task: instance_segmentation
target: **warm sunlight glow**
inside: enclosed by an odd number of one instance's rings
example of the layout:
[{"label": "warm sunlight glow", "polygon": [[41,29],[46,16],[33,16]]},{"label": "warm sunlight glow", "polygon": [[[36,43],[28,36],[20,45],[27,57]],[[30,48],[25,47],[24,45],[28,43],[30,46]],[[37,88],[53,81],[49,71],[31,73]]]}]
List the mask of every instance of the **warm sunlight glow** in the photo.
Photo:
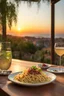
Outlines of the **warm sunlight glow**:
[{"label": "warm sunlight glow", "polygon": [[16,30],[21,31],[21,28],[20,27]]},{"label": "warm sunlight glow", "polygon": [[[38,9],[36,5],[37,4],[33,4],[30,8],[27,6],[27,3],[23,3],[23,1],[19,6],[17,18],[17,23],[16,27],[14,23],[13,22],[11,29],[11,31],[7,25],[7,34],[13,35],[16,36],[32,36],[39,37],[37,36],[41,37],[45,37],[43,36],[47,37],[51,35],[51,7],[50,4],[48,6],[46,3],[42,3],[42,1],[39,8],[39,11]],[[60,2],[59,2],[54,6],[56,7],[55,10],[55,32],[56,36],[61,36],[59,35],[63,36],[64,39],[64,13],[63,15],[64,7],[64,0],[60,0]],[[48,35],[49,33],[50,35]]]}]

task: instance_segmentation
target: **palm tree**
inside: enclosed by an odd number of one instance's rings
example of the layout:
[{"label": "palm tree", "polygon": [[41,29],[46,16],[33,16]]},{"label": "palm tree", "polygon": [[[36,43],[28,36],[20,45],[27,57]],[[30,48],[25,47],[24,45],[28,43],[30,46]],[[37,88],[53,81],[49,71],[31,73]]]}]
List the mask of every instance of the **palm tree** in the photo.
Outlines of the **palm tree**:
[{"label": "palm tree", "polygon": [[[31,2],[38,2],[39,4],[40,0],[0,0],[0,24],[2,28],[2,37],[4,42],[6,39],[6,27],[7,23],[10,29],[12,25],[12,21],[14,21],[16,24],[17,20],[17,9],[20,2],[21,1],[26,1],[30,3],[31,5]],[[49,2],[51,0],[42,0],[44,1],[48,1]]]}]

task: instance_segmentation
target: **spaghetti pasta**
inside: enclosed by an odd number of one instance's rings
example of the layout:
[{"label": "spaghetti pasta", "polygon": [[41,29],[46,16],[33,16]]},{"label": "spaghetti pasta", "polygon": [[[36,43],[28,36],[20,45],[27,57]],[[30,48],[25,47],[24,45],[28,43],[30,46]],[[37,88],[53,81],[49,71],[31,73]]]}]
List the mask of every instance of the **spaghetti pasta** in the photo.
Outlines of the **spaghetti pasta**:
[{"label": "spaghetti pasta", "polygon": [[51,78],[47,76],[44,72],[41,71],[41,69],[34,67],[36,68],[32,68],[32,67],[28,69],[27,69],[22,73],[17,74],[14,78],[16,80],[20,82],[29,83],[41,83],[46,82],[51,80]]}]

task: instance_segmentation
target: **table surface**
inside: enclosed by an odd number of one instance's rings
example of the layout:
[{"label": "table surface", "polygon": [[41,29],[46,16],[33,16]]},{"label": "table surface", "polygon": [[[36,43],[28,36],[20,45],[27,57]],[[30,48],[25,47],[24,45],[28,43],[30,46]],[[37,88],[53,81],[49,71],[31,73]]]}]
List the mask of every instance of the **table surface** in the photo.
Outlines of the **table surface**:
[{"label": "table surface", "polygon": [[[60,73],[62,74],[55,74],[57,77],[55,81],[49,84],[35,87],[31,87],[19,85],[15,84],[10,81],[9,81],[7,76],[0,76],[0,89],[4,91],[6,93],[4,94],[8,94],[10,96],[64,96],[64,73]],[[39,63],[31,62],[20,60],[13,59],[12,62],[11,66],[9,70],[13,70],[11,71],[14,72],[23,71],[24,69],[34,65],[38,66]],[[7,96],[8,95],[3,95],[3,96]]]}]

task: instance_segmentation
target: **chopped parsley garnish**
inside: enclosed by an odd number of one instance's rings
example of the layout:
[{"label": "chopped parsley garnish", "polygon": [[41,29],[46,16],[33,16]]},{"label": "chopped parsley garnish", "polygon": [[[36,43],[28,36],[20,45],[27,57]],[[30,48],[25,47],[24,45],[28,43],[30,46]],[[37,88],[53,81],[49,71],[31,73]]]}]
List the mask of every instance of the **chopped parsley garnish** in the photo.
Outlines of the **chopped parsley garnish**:
[{"label": "chopped parsley garnish", "polygon": [[33,66],[30,68],[36,70],[38,68],[35,66]]},{"label": "chopped parsley garnish", "polygon": [[41,68],[37,68],[36,66],[32,66],[31,69],[41,72],[42,71]]}]

